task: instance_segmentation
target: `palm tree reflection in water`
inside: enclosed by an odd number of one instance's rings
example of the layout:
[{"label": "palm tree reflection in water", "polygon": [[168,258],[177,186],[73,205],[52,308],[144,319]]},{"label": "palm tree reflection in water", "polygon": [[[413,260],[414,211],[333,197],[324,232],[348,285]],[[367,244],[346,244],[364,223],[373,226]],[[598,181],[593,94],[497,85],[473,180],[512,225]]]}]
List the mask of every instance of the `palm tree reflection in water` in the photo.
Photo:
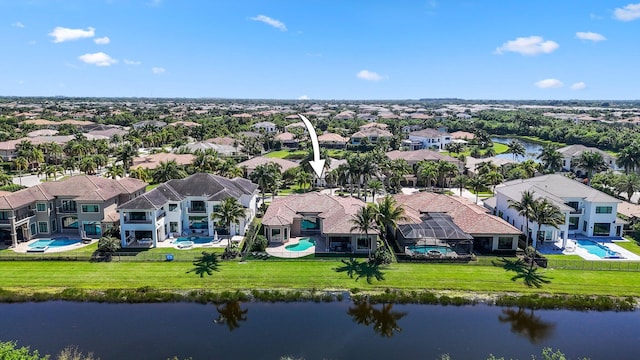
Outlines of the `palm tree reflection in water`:
[{"label": "palm tree reflection in water", "polygon": [[407,312],[393,311],[393,304],[381,304],[381,308],[379,309],[373,306],[370,302],[365,300],[366,301],[358,301],[354,302],[354,306],[350,307],[347,312],[354,322],[366,326],[372,326],[375,333],[383,337],[391,338],[396,332],[401,332],[402,328],[398,325],[398,321],[407,315]]},{"label": "palm tree reflection in water", "polygon": [[230,332],[236,329],[240,326],[240,321],[247,321],[247,317],[248,309],[242,309],[239,301],[230,301],[221,306],[216,306],[216,309],[219,315],[218,318],[213,320],[214,323],[222,325],[227,325]]},{"label": "palm tree reflection in water", "polygon": [[525,308],[521,307],[517,309],[518,310],[509,308],[501,310],[503,314],[498,316],[498,320],[502,323],[509,323],[511,326],[511,332],[526,338],[533,344],[539,344],[553,335],[556,325],[555,323],[543,321],[539,316],[535,316],[532,308],[528,313]]}]

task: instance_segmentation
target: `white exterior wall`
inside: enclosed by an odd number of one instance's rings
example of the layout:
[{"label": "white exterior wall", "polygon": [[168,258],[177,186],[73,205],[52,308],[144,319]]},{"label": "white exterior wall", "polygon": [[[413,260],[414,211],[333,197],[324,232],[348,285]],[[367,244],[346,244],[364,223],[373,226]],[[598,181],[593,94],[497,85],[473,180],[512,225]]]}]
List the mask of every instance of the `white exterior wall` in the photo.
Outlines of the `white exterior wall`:
[{"label": "white exterior wall", "polygon": [[[582,221],[579,225],[580,231],[587,236],[593,236],[594,227],[594,223],[610,223],[610,231],[608,236],[615,236],[615,227],[620,224],[616,224],[617,212],[617,203],[597,203],[585,202],[583,221],[587,221],[587,227],[586,232],[582,231],[583,224]],[[612,206],[612,214],[596,214],[596,207],[600,206]]]},{"label": "white exterior wall", "polygon": [[[164,229],[165,217],[157,219],[158,215],[162,213],[162,209],[157,210],[147,209],[139,209],[141,210],[129,211],[120,211],[120,218],[121,244],[122,247],[127,247],[127,241],[126,232],[143,231],[151,231],[153,242],[153,247],[156,247],[159,240],[163,240],[167,236],[164,233]],[[130,212],[142,212],[146,213],[146,218],[151,220],[150,222],[142,223],[129,223],[125,222],[125,214]]]},{"label": "white exterior wall", "polygon": [[451,142],[451,136],[447,134],[442,135],[437,137],[430,138],[432,137],[426,137],[414,135],[409,135],[408,139],[411,141],[420,142],[423,148],[428,149],[436,145],[441,150],[445,148],[445,146]]}]

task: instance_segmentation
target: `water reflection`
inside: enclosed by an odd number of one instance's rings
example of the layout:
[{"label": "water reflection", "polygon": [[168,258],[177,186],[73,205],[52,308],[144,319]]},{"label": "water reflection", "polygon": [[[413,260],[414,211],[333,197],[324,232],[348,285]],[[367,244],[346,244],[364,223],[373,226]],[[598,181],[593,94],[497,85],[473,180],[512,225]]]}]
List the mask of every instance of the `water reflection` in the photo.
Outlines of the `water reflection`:
[{"label": "water reflection", "polygon": [[230,332],[236,329],[240,326],[240,321],[247,321],[247,317],[248,309],[242,309],[239,301],[230,301],[221,306],[216,306],[217,311],[219,315],[217,319],[214,319],[214,323],[222,325],[227,325]]},{"label": "water reflection", "polygon": [[509,323],[511,326],[511,332],[518,335],[526,338],[533,344],[538,344],[545,340],[551,338],[555,330],[556,323],[543,321],[539,316],[535,316],[533,308],[528,313],[526,308],[521,307],[516,310],[511,308],[503,309],[502,314],[498,316],[498,320],[502,323]]},{"label": "water reflection", "polygon": [[401,332],[402,328],[398,325],[398,321],[407,315],[407,312],[393,311],[393,304],[381,304],[381,308],[377,308],[367,301],[358,301],[348,309],[347,314],[351,317],[353,322],[361,325],[368,326],[372,325],[374,332],[380,336],[390,338],[397,332]]}]

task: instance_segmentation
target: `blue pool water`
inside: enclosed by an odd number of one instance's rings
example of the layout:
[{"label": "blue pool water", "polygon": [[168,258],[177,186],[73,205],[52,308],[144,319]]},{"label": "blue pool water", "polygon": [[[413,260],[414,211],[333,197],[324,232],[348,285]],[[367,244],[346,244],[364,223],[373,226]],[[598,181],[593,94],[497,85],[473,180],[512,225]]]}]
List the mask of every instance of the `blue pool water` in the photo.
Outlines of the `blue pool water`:
[{"label": "blue pool water", "polygon": [[27,247],[32,248],[40,248],[48,246],[49,247],[59,247],[72,245],[80,242],[80,239],[58,238],[53,239],[41,239],[34,242]]},{"label": "blue pool water", "polygon": [[296,252],[303,251],[308,249],[315,245],[315,241],[309,238],[303,238],[301,239],[300,239],[299,243],[285,246],[285,249]]},{"label": "blue pool water", "polygon": [[597,256],[601,258],[619,258],[620,254],[616,252],[611,250],[607,247],[590,240],[576,240],[577,246],[586,249],[589,253]]},{"label": "blue pool water", "polygon": [[177,243],[190,241],[196,244],[204,244],[212,242],[213,238],[209,237],[208,237],[189,236],[191,237],[179,237],[173,241],[175,242],[173,243],[179,244]]},{"label": "blue pool water", "polygon": [[304,230],[315,230],[319,229],[319,224],[308,220],[307,219],[303,219],[301,223],[301,229]]},{"label": "blue pool water", "polygon": [[424,254],[431,250],[435,250],[440,252],[445,255],[448,251],[452,251],[447,247],[446,246],[424,245],[412,245],[407,247],[407,249],[413,252],[413,253]]}]

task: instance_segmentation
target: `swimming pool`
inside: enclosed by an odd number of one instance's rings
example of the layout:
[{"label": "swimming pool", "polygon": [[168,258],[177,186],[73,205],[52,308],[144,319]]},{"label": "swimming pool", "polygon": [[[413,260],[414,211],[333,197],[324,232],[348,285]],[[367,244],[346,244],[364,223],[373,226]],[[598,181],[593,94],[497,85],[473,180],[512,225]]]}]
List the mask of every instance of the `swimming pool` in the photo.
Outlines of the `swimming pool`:
[{"label": "swimming pool", "polygon": [[192,236],[188,237],[179,237],[174,240],[174,243],[177,244],[184,242],[190,241],[194,243],[195,244],[205,244],[210,243],[214,240],[213,239],[212,237],[205,237]]},{"label": "swimming pool", "polygon": [[303,251],[315,246],[315,242],[313,239],[307,238],[303,238],[301,239],[300,239],[299,243],[285,246],[285,249],[296,252]]},{"label": "swimming pool", "polygon": [[452,251],[451,249],[445,246],[427,245],[411,245],[406,247],[408,250],[414,253],[421,254],[426,254],[430,251],[438,251],[443,254],[445,254],[448,252]]},{"label": "swimming pool", "polygon": [[577,246],[584,249],[589,253],[603,259],[608,258],[621,258],[620,253],[611,250],[607,247],[590,240],[576,240]]},{"label": "swimming pool", "polygon": [[73,245],[81,241],[78,239],[71,239],[64,237],[59,238],[51,239],[41,239],[36,241],[32,243],[28,246],[29,248],[58,247]]}]

